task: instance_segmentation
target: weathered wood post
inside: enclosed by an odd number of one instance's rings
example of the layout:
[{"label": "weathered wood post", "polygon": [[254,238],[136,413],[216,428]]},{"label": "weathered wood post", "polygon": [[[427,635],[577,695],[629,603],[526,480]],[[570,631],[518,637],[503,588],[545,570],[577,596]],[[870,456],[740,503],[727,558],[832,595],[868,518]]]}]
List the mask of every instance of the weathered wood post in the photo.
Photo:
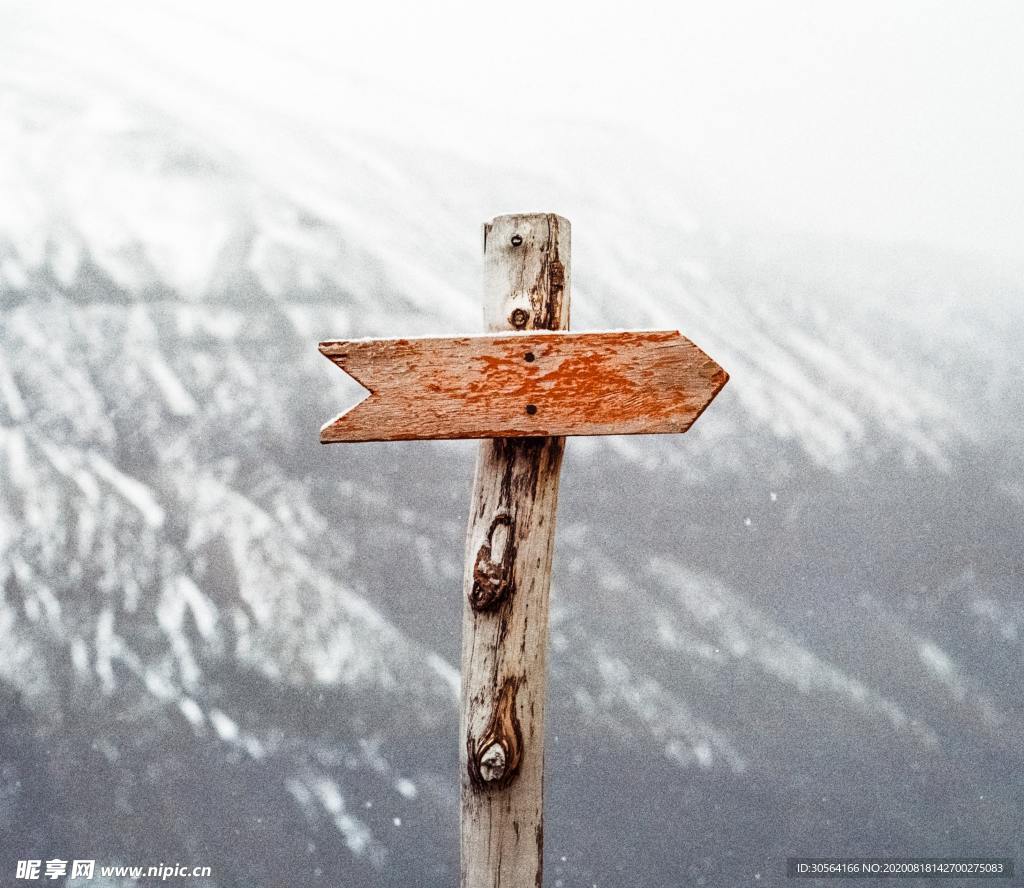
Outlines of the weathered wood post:
[{"label": "weathered wood post", "polygon": [[[549,593],[563,437],[487,438],[479,446],[467,531],[462,652],[461,769],[461,888],[526,888],[542,884],[544,721]],[[563,330],[569,327],[570,224],[556,214],[502,215],[484,226],[484,318],[487,331]],[[523,410],[534,415],[538,405],[525,404]],[[524,365],[534,360],[531,352],[523,351]]]},{"label": "weathered wood post", "polygon": [[369,391],[368,397],[324,425],[319,432],[323,443],[458,438],[481,438],[467,528],[462,657],[461,762],[461,888],[538,888],[542,879],[544,716],[549,593],[560,469],[565,435],[670,434],[686,432],[725,384],[729,375],[691,341],[671,330],[569,333],[569,222],[555,214],[503,215],[484,226],[484,321],[489,332],[478,336],[323,340],[319,350]]}]

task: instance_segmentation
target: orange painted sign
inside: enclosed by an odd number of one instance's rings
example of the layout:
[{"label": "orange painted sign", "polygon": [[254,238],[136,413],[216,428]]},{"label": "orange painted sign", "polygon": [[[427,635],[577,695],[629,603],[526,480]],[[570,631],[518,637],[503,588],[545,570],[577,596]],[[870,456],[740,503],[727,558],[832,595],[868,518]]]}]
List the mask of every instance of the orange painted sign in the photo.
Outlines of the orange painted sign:
[{"label": "orange painted sign", "polygon": [[368,397],[321,428],[322,443],[397,440],[671,433],[686,432],[725,384],[729,375],[698,347],[674,330],[588,333],[551,332],[433,338],[334,340],[319,343],[320,351],[369,391]]}]

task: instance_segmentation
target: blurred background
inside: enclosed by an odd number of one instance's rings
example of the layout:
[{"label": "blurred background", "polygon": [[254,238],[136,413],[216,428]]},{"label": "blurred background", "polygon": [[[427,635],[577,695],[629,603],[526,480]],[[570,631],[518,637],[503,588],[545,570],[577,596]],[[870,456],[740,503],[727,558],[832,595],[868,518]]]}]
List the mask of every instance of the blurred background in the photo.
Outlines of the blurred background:
[{"label": "blurred background", "polygon": [[0,884],[11,884],[18,858],[210,865],[214,887],[457,885],[457,704],[462,555],[474,442],[319,446],[317,428],[352,400],[352,385],[315,350],[320,338],[480,331],[481,223],[502,212],[557,211],[573,222],[573,328],[678,327],[731,372],[732,382],[686,437],[571,439],[563,472],[554,580],[547,739],[546,884],[557,887],[783,885],[787,855],[1009,855],[1024,867],[1024,626],[1022,532],[1024,513],[1024,163],[1024,11],[1013,3],[506,4],[2,2],[0,33]]}]

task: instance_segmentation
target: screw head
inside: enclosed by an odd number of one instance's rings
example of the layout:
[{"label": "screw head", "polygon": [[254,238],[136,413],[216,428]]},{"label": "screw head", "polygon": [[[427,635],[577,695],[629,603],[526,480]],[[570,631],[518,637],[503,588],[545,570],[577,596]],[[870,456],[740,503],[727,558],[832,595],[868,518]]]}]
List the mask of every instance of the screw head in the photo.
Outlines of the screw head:
[{"label": "screw head", "polygon": [[529,314],[524,308],[515,308],[509,316],[509,320],[512,326],[517,329],[523,329],[529,321]]},{"label": "screw head", "polygon": [[536,405],[532,404],[527,404],[525,410],[528,415],[534,415],[537,413],[537,409]]},{"label": "screw head", "polygon": [[511,244],[514,246],[518,246],[522,244],[523,240],[522,236],[517,233],[511,237]]}]

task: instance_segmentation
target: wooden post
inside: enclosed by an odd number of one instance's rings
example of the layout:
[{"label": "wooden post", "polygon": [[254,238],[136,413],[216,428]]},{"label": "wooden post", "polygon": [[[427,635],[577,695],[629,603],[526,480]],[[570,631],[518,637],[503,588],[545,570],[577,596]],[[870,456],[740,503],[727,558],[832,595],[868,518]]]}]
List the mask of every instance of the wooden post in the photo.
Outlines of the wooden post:
[{"label": "wooden post", "polygon": [[[561,437],[484,439],[478,453],[467,532],[462,653],[461,768],[461,888],[534,888],[542,883],[544,716],[548,635],[548,604],[560,468],[565,439]],[[487,331],[568,330],[570,223],[555,214],[503,215],[484,226],[484,317]],[[532,415],[537,405],[525,404],[523,409]]]}]

